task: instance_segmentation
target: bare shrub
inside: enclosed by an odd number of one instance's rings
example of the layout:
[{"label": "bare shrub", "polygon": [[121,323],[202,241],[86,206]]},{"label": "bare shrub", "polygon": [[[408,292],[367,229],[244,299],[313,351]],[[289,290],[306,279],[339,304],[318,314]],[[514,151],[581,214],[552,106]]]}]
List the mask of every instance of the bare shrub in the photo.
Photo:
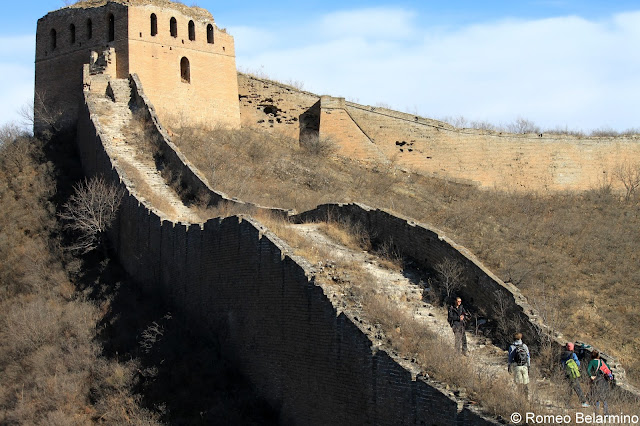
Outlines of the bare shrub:
[{"label": "bare shrub", "polygon": [[304,151],[310,155],[315,156],[326,157],[331,155],[335,152],[337,148],[335,142],[331,138],[325,137],[320,137],[316,135],[307,135],[300,139],[300,146]]},{"label": "bare shrub", "polygon": [[605,127],[601,128],[595,129],[591,131],[590,135],[594,137],[616,137],[621,136],[619,132],[611,128]]},{"label": "bare shrub", "polygon": [[565,135],[578,137],[582,137],[586,136],[584,132],[580,130],[576,130],[570,129],[566,126],[563,128],[559,126],[556,127],[552,129],[545,129],[544,132],[550,134],[561,135]]},{"label": "bare shrub", "polygon": [[63,210],[60,214],[60,218],[68,222],[65,227],[76,233],[78,237],[74,243],[69,246],[70,250],[86,253],[100,247],[105,247],[106,241],[106,233],[110,228],[116,216],[122,197],[124,193],[122,189],[107,183],[103,178],[99,177],[83,181],[75,187],[75,192],[63,206]]},{"label": "bare shrub", "polygon": [[534,122],[524,118],[519,117],[513,121],[515,122],[506,125],[506,128],[509,132],[519,134],[534,133],[538,134],[541,132],[539,127]]},{"label": "bare shrub", "polygon": [[463,283],[464,271],[464,267],[459,261],[451,259],[447,257],[433,267],[437,273],[439,284],[445,293],[447,300],[450,299],[454,292],[461,288]]},{"label": "bare shrub", "polygon": [[60,121],[64,113],[64,111],[55,100],[45,91],[36,91],[34,94],[34,103],[21,109],[20,113],[25,123],[33,124],[34,129],[39,128],[40,135],[35,135],[47,139],[55,133],[61,130]]},{"label": "bare shrub", "polygon": [[484,130],[492,131],[499,130],[497,126],[487,121],[478,120],[474,120],[469,123],[469,127],[473,129]]},{"label": "bare shrub", "polygon": [[640,163],[634,163],[626,162],[616,166],[614,170],[613,174],[624,186],[626,190],[624,200],[628,201],[635,195],[636,191],[640,185]]},{"label": "bare shrub", "polygon": [[628,136],[639,135],[640,133],[640,128],[628,128],[620,133],[621,136]]},{"label": "bare shrub", "polygon": [[457,128],[464,128],[469,127],[469,122],[464,116],[460,115],[456,116],[447,116],[437,119],[440,121],[442,121],[451,125]]}]

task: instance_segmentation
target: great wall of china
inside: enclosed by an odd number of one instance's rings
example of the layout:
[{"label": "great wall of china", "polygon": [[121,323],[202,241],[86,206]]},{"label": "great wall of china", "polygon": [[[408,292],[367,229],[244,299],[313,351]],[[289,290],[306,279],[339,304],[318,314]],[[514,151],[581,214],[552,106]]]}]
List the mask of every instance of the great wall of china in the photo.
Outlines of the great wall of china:
[{"label": "great wall of china", "polygon": [[[195,193],[207,192],[211,205],[218,202],[243,203],[214,190],[173,144],[161,123],[169,114],[167,97],[159,96],[162,79],[149,83],[156,99],[146,93],[148,78],[133,73],[135,66],[123,67],[115,38],[114,45],[99,50],[100,44],[73,53],[81,65],[81,78],[56,86],[60,71],[37,81],[36,88],[51,85],[58,91],[71,90],[65,98],[74,114],[69,122],[76,126],[76,140],[87,176],[101,175],[127,192],[111,235],[120,262],[145,291],[161,293],[167,302],[186,313],[191,323],[204,332],[216,330],[245,373],[274,406],[280,407],[284,422],[312,424],[495,424],[497,420],[481,412],[465,398],[422,374],[419,366],[384,346],[351,312],[343,311],[316,280],[315,266],[293,254],[292,249],[253,217],[244,215],[210,219],[202,223],[188,210],[151,164],[139,161],[126,129],[136,115],[149,124],[168,167],[181,177],[184,186]],[[457,171],[474,169],[460,162],[498,146],[509,158],[518,150],[524,151],[519,161],[530,165],[542,145],[562,143],[530,135],[497,135],[474,132],[471,137],[440,122],[353,104],[338,98],[322,97],[264,80],[238,75],[239,117],[220,100],[214,116],[235,117],[232,126],[253,124],[295,135],[310,131],[337,138],[343,154],[388,161],[402,149],[399,165],[419,168],[413,157],[444,150],[424,172],[439,175],[452,174],[483,186],[499,185],[495,177],[506,172],[497,169],[487,178],[471,171],[469,175]],[[382,239],[392,239],[399,251],[427,269],[446,257],[461,261],[470,280],[461,292],[494,315],[492,299],[498,293],[504,297],[508,314],[519,318],[529,336],[550,335],[555,346],[563,345],[562,337],[545,326],[515,286],[500,281],[467,251],[433,228],[390,213],[362,205],[325,205],[292,217],[292,221],[321,220],[329,214],[348,217]],[[639,155],[636,140],[591,141],[583,146],[567,139],[578,151],[591,150],[598,161],[620,161],[618,156]],[[551,189],[565,177],[579,186],[593,185],[602,168],[590,176],[585,163],[572,173],[554,175],[547,188]],[[123,6],[109,1],[100,12],[91,9],[94,29],[103,15],[109,38],[111,21],[118,28],[113,12]],[[144,185],[168,203],[171,214],[144,198],[138,189]],[[137,15],[147,27],[150,12],[167,19],[175,12],[151,5]],[[531,167],[532,173],[543,173],[550,157],[566,171],[574,159],[557,160],[552,154]],[[45,60],[40,75],[55,68],[55,63]],[[54,22],[63,22],[74,14],[65,10]],[[619,390],[634,393],[634,389],[622,382]],[[223,51],[233,56],[232,39]],[[130,38],[138,35],[134,30],[123,28]],[[291,215],[282,209],[273,209],[278,215]],[[617,364],[618,376],[623,379],[623,369]],[[176,53],[175,64],[180,64],[181,53]],[[606,158],[607,147],[616,154]],[[219,94],[217,99],[229,99],[228,94]],[[197,80],[193,67],[189,78]],[[478,162],[475,171],[484,169]]]}]

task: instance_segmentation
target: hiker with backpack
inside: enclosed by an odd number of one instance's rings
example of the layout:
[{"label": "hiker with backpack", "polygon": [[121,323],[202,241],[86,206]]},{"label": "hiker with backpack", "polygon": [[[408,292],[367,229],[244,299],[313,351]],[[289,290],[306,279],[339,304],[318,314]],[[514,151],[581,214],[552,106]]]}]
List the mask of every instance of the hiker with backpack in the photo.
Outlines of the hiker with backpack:
[{"label": "hiker with backpack", "polygon": [[579,397],[582,407],[587,407],[591,406],[587,402],[579,382],[580,376],[579,366],[580,368],[580,362],[577,356],[574,352],[574,343],[568,342],[565,347],[565,349],[561,354],[561,364],[565,372],[565,376],[569,382],[571,387]]},{"label": "hiker with backpack", "polygon": [[448,312],[448,321],[453,330],[455,339],[455,348],[456,352],[460,352],[467,357],[468,351],[465,329],[465,322],[468,316],[470,316],[469,312],[463,307],[461,297],[456,297],[454,305],[450,305]]},{"label": "hiker with backpack", "polygon": [[508,352],[508,371],[514,373],[514,381],[518,387],[522,387],[526,398],[529,399],[528,385],[529,383],[530,353],[527,345],[522,342],[522,333],[515,333],[514,337],[514,341],[510,346]]},{"label": "hiker with backpack", "polygon": [[598,411],[600,402],[602,402],[604,415],[608,415],[608,404],[607,402],[610,384],[613,380],[613,375],[604,360],[601,359],[599,351],[595,350],[591,352],[591,360],[588,365],[587,370],[590,377],[590,390],[591,402],[595,404],[595,410]]}]

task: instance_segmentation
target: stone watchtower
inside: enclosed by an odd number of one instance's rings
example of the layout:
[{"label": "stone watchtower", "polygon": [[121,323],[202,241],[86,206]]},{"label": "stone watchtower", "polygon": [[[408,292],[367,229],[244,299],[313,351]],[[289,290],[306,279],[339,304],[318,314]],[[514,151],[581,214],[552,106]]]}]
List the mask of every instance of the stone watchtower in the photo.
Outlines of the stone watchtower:
[{"label": "stone watchtower", "polygon": [[50,13],[38,20],[36,41],[35,78],[35,134],[45,130],[55,120],[57,129],[74,127],[82,97],[83,65],[96,60],[98,53],[107,52],[105,71],[113,78],[125,78],[130,74],[137,73],[148,97],[162,121],[173,120],[177,124],[240,126],[237,73],[233,37],[216,27],[212,15],[204,9],[186,6],[166,0],[86,0]]}]

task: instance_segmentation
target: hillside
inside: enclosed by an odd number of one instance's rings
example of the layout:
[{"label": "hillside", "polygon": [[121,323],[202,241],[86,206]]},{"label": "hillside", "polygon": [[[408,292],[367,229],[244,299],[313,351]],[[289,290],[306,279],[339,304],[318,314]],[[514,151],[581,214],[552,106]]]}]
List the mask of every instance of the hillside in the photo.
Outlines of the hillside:
[{"label": "hillside", "polygon": [[[175,143],[203,173],[212,185],[234,197],[261,204],[303,211],[325,202],[360,202],[380,208],[386,208],[435,226],[469,249],[501,278],[519,287],[549,324],[562,331],[568,339],[586,341],[618,357],[635,383],[640,379],[638,355],[640,346],[640,334],[633,325],[640,317],[629,302],[640,300],[640,291],[636,285],[640,274],[638,255],[640,217],[638,199],[624,200],[607,186],[580,192],[511,192],[488,190],[400,170],[393,162],[366,164],[336,155],[329,140],[310,140],[301,146],[294,137],[296,130],[278,132],[279,128],[294,129],[297,125],[274,121],[274,128],[267,121],[258,124],[262,131],[247,128],[237,131],[204,131],[173,126]],[[311,94],[295,92],[291,105],[313,101]],[[266,114],[254,104],[247,104],[251,112],[241,106],[243,121],[250,114]],[[286,93],[280,92],[279,97],[286,100]]]}]

